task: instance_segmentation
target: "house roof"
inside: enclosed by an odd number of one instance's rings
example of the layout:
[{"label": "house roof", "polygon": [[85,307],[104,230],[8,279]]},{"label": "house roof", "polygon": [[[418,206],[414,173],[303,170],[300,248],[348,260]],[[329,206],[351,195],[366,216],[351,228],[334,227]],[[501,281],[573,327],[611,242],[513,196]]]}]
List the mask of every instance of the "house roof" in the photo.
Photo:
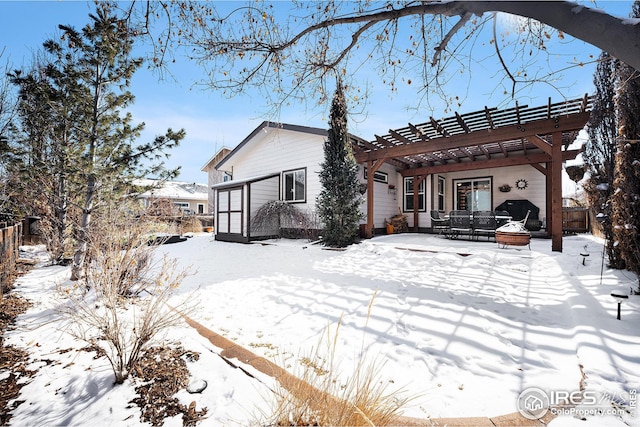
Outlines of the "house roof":
[{"label": "house roof", "polygon": [[201,171],[206,172],[208,168],[212,166],[214,167],[229,154],[232,150],[231,148],[227,147],[223,147],[219,150],[202,166]]},{"label": "house roof", "polygon": [[208,196],[208,185],[190,182],[176,181],[167,181],[163,182],[158,180],[148,179],[136,180],[135,184],[141,186],[154,187],[138,196],[144,198],[165,198],[173,200],[207,200]]},{"label": "house roof", "polygon": [[[264,129],[279,129],[310,134],[318,135],[326,137],[329,134],[327,129],[292,124],[264,121],[246,137],[227,155],[217,164],[215,168],[218,169],[232,157],[241,150],[254,139],[257,134]],[[365,140],[357,136],[350,134],[353,143],[364,143]]]}]

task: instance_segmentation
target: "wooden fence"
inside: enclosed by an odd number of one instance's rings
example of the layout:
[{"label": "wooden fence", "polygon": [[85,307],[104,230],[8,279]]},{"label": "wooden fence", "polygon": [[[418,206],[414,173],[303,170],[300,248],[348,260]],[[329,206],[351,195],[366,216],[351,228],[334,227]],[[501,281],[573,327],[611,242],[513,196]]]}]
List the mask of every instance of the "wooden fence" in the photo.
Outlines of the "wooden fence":
[{"label": "wooden fence", "polygon": [[563,232],[576,233],[582,233],[590,231],[589,216],[589,210],[586,208],[572,208],[564,207],[562,211],[562,216]]},{"label": "wooden fence", "polygon": [[19,247],[22,243],[22,222],[11,225],[7,223],[0,223],[0,299],[1,299],[10,279],[14,274],[19,253]]}]

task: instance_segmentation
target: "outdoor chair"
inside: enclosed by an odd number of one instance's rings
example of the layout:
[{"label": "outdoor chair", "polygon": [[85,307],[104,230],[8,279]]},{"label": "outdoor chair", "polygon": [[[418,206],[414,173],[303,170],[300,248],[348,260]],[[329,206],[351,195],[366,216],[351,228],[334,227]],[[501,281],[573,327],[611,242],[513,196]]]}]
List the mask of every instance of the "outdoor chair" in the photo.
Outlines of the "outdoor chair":
[{"label": "outdoor chair", "polygon": [[440,218],[438,210],[431,210],[431,226],[433,231],[441,234],[448,235],[450,228],[450,220],[445,218]]},{"label": "outdoor chair", "polygon": [[487,235],[487,241],[492,235],[495,239],[495,233],[497,226],[496,220],[496,216],[495,212],[491,211],[475,211],[473,214],[473,232],[476,239],[481,235]]},{"label": "outdoor chair", "polygon": [[471,213],[466,210],[455,210],[450,212],[449,216],[450,222],[450,230],[452,238],[456,238],[461,234],[468,234],[470,238],[472,235],[471,218],[470,220]]}]

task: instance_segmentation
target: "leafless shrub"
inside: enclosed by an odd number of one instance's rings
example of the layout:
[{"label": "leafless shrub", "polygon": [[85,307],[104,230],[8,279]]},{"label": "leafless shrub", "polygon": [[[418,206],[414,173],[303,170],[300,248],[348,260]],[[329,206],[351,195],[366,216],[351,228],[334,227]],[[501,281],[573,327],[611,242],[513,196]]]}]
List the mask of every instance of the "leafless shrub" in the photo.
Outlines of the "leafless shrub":
[{"label": "leafless shrub", "polygon": [[181,315],[166,304],[173,293],[187,275],[187,271],[178,269],[176,260],[154,255],[155,245],[149,245],[144,225],[134,222],[124,226],[121,220],[115,219],[102,222],[91,235],[90,262],[86,262],[86,273],[83,280],[76,283],[75,287],[66,291],[70,301],[65,308],[71,319],[71,333],[76,337],[101,349],[113,369],[116,383],[122,383],[139,361],[142,351],[157,334],[180,321]]},{"label": "leafless shrub", "polygon": [[203,231],[203,227],[201,222],[199,218],[195,216],[186,217],[182,220],[181,227],[182,234],[190,232],[194,233],[198,233]]},{"label": "leafless shrub", "polygon": [[298,209],[295,205],[283,201],[275,200],[264,203],[253,215],[251,221],[252,232],[284,237],[298,238],[302,237],[312,239],[317,236],[318,224],[317,217]]}]

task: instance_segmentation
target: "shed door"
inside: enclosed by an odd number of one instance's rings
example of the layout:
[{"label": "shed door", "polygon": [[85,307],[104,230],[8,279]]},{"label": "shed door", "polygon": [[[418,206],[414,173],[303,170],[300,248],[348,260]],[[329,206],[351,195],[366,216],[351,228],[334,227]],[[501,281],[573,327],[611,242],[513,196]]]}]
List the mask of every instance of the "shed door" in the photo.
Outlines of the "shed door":
[{"label": "shed door", "polygon": [[221,234],[236,235],[240,238],[243,234],[243,187],[235,187],[233,188],[221,189],[217,191],[218,196],[217,207],[217,217],[216,234]]}]

